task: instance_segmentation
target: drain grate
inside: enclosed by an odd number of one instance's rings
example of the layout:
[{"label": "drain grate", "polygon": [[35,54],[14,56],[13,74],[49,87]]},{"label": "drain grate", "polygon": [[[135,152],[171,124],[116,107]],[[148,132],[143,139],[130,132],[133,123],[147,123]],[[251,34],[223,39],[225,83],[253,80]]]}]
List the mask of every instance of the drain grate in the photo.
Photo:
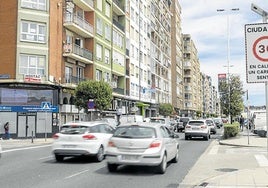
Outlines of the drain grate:
[{"label": "drain grate", "polygon": [[204,187],[205,187],[210,183],[204,182],[199,185],[199,186]]},{"label": "drain grate", "polygon": [[225,172],[231,172],[236,171],[239,169],[231,168],[218,168],[220,169],[216,169],[216,171]]}]

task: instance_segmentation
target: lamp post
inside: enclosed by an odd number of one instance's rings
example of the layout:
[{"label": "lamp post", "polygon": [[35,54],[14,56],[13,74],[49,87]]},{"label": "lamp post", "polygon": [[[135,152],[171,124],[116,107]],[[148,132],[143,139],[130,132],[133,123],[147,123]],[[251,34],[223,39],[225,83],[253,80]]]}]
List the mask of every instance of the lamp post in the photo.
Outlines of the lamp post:
[{"label": "lamp post", "polygon": [[[226,67],[227,67],[227,73],[228,79],[227,77],[228,91],[228,122],[231,123],[232,123],[231,120],[231,112],[230,114],[231,106],[231,99],[230,94],[231,96],[230,79],[230,67],[233,67],[233,65],[230,65],[230,34],[229,13],[227,13],[227,66],[223,66]],[[224,12],[229,10],[221,9],[217,9],[217,12]],[[239,11],[239,8],[233,8],[228,11]]]},{"label": "lamp post", "polygon": [[[262,16],[263,22],[263,23],[267,23],[268,16],[268,12],[262,9],[256,5],[252,3],[251,6],[251,10],[258,14]],[[268,104],[268,82],[265,82],[265,86],[266,102],[266,129],[267,145],[267,156],[268,154],[268,136],[267,138],[268,134],[268,108],[267,110]]]}]

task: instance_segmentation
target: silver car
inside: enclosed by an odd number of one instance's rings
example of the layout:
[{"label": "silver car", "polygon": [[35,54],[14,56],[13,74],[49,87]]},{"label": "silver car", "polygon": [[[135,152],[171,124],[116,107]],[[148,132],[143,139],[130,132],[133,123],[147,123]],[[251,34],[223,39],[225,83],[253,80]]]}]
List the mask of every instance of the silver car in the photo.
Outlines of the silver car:
[{"label": "silver car", "polygon": [[202,137],[206,140],[209,140],[210,136],[210,128],[205,119],[201,119],[199,120],[189,120],[186,126],[185,127],[185,140],[191,139],[193,137]]},{"label": "silver car", "polygon": [[178,158],[179,144],[177,141],[178,135],[171,131],[163,124],[155,123],[142,122],[140,123],[135,123],[128,125],[120,125],[110,139],[107,149],[106,154],[107,166],[109,171],[112,172],[116,171],[119,165],[132,165],[151,166],[155,166],[158,172],[162,174],[166,172],[167,164],[170,161],[174,162],[178,162]]},{"label": "silver car", "polygon": [[61,131],[53,136],[54,140],[52,144],[52,152],[55,156],[56,161],[63,161],[65,157],[83,156],[95,156],[97,162],[101,162],[104,158],[104,154],[106,150],[110,137],[113,135],[114,129],[106,123],[102,121],[92,121],[90,122],[73,122],[64,124],[61,128]]}]

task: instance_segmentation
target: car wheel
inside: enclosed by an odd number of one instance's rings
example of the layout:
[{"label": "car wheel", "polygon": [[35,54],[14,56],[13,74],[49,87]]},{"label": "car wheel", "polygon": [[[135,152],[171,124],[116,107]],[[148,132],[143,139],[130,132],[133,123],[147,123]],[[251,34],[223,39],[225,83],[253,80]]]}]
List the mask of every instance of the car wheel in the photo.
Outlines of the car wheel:
[{"label": "car wheel", "polygon": [[157,169],[160,174],[164,174],[166,170],[167,166],[167,157],[165,153],[162,160],[162,161],[158,167],[157,168]]},{"label": "car wheel", "polygon": [[55,157],[56,161],[61,162],[64,160],[64,156],[55,154]]},{"label": "car wheel", "polygon": [[177,148],[176,154],[174,158],[173,158],[171,162],[176,163],[178,162],[179,158],[179,149]]},{"label": "car wheel", "polygon": [[185,136],[185,140],[188,140],[189,137],[187,136]]},{"label": "car wheel", "polygon": [[100,146],[100,147],[96,156],[96,160],[97,162],[101,162],[104,158],[104,150],[103,146]]},{"label": "car wheel", "polygon": [[107,163],[107,167],[109,172],[115,172],[117,169],[118,165],[117,164],[113,164]]},{"label": "car wheel", "polygon": [[204,137],[205,140],[209,140],[210,134],[209,134]]}]

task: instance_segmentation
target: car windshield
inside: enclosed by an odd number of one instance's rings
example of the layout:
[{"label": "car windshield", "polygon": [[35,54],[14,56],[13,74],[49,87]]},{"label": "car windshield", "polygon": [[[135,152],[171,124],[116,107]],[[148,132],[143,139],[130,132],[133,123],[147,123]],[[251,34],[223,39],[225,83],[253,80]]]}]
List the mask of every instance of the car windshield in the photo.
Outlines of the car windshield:
[{"label": "car windshield", "polygon": [[62,127],[60,133],[65,134],[83,134],[87,132],[91,132],[94,130],[91,130],[91,127],[80,125],[65,125],[63,126]]},{"label": "car windshield", "polygon": [[133,138],[155,138],[156,136],[155,129],[150,127],[132,126],[128,126],[126,127],[118,127],[115,132],[113,136],[116,137]]},{"label": "car windshield", "polygon": [[192,121],[188,122],[189,125],[194,126],[199,126],[204,125],[204,122],[202,121]]},{"label": "car windshield", "polygon": [[150,122],[155,123],[163,123],[164,125],[165,121],[164,119],[151,119]]}]

